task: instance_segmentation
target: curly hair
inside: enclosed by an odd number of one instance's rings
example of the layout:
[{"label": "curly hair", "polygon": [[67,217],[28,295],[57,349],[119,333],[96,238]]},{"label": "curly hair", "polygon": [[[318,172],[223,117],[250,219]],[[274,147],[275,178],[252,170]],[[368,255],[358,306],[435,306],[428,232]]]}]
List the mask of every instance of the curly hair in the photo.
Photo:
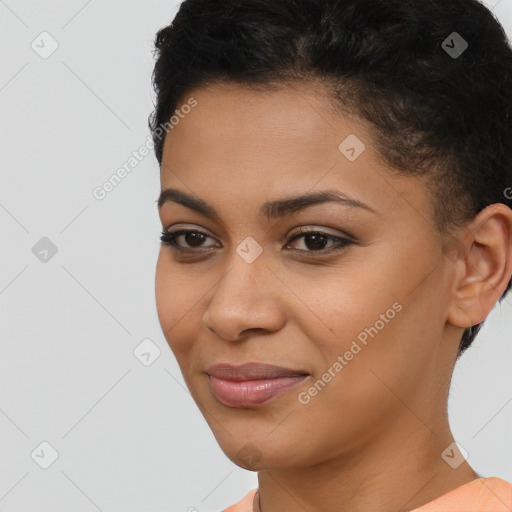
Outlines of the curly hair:
[{"label": "curly hair", "polygon": [[[490,10],[475,0],[184,0],[171,23],[156,34],[154,54],[156,58],[152,79],[156,97],[155,109],[148,118],[156,157],[161,166],[164,142],[161,126],[167,123],[186,94],[214,82],[231,82],[266,91],[274,85],[317,79],[327,87],[334,105],[367,121],[376,147],[391,170],[408,175],[426,175],[435,208],[435,224],[441,232],[463,225],[489,204],[500,203],[512,205],[512,167],[512,49],[502,26]],[[470,346],[484,322],[465,329],[459,347],[458,357]],[[510,281],[500,302],[512,286]]]}]

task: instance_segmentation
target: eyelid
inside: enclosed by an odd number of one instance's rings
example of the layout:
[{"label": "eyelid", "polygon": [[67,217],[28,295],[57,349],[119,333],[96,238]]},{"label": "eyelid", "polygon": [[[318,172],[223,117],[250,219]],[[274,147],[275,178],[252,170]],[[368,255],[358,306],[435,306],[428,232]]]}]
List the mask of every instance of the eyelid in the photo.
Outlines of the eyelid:
[{"label": "eyelid", "polygon": [[[284,235],[283,239],[288,239],[300,233],[306,233],[319,232],[326,235],[349,239],[355,242],[357,238],[345,231],[336,230],[336,228],[328,228],[330,227],[311,224],[312,225],[301,226],[297,228],[294,228]],[[169,227],[164,229],[165,232],[175,233],[181,231],[200,233],[215,239],[216,237],[208,232],[205,228],[179,224],[174,226],[171,232]],[[333,229],[337,232],[333,233],[325,230]]]},{"label": "eyelid", "polygon": [[[309,226],[309,227],[301,226],[295,233],[286,235],[287,247],[297,239],[309,234],[317,234],[335,242],[335,246],[318,250],[288,249],[293,252],[308,255],[308,257],[324,257],[344,250],[347,246],[356,244],[358,242],[352,236],[344,233],[336,235],[328,232],[323,228]],[[162,243],[167,245],[177,253],[187,254],[201,254],[216,246],[202,246],[194,248],[182,247],[176,243],[176,238],[187,234],[194,233],[203,235],[214,240],[217,239],[201,229],[186,227],[178,228],[171,230],[163,231],[160,239]]]},{"label": "eyelid", "polygon": [[[181,228],[170,230],[163,230],[161,235],[160,240],[173,248],[174,250],[184,252],[197,253],[211,248],[215,246],[202,246],[198,248],[192,248],[182,247],[175,244],[175,239],[179,237],[187,234],[192,233],[203,235],[217,242],[216,238],[201,229]],[[172,236],[172,241],[166,242],[166,239],[170,239]]]},{"label": "eyelid", "polygon": [[355,242],[357,240],[352,235],[346,232],[337,230],[334,234],[329,231],[325,230],[329,228],[318,226],[313,225],[309,225],[306,227],[302,226],[298,228],[296,232],[293,229],[287,236],[287,238],[296,236],[297,234],[310,233],[320,233],[327,236],[331,236],[340,238],[344,238]]}]

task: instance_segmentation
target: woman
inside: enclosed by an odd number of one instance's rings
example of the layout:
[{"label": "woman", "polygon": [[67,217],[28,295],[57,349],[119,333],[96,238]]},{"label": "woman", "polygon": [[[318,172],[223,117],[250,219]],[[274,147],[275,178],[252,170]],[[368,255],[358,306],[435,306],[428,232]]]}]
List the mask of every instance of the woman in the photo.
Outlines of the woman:
[{"label": "woman", "polygon": [[447,399],[454,363],[471,344],[487,315],[510,288],[512,270],[512,52],[502,28],[489,11],[475,0],[217,0],[185,0],[172,24],[157,32],[154,76],[157,104],[150,121],[163,187],[158,203],[163,232],[156,274],[156,297],[160,323],[192,395],[225,454],[239,466],[258,472],[258,485],[228,512],[316,511],[512,511],[512,485],[501,478],[479,476],[467,462],[468,453],[454,441],[447,417]]}]

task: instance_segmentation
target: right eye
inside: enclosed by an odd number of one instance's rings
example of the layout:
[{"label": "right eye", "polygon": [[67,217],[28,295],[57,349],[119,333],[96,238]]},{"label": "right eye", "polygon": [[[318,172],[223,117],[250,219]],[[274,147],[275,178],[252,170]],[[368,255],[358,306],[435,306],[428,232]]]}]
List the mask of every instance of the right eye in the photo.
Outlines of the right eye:
[{"label": "right eye", "polygon": [[[162,243],[170,246],[174,251],[181,251],[194,252],[194,248],[201,248],[204,240],[211,237],[203,232],[195,230],[188,230],[183,229],[172,232],[166,231],[162,231],[160,238]],[[186,243],[189,244],[189,247],[184,247],[178,244],[176,240],[183,236]]]}]

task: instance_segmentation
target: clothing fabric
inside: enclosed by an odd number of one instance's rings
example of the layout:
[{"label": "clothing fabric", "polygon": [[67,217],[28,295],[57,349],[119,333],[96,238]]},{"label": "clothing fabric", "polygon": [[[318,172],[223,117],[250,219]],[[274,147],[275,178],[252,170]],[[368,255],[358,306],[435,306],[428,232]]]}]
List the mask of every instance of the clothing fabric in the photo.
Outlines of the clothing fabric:
[{"label": "clothing fabric", "polygon": [[[480,477],[457,488],[409,512],[512,512],[512,484],[498,477]],[[241,500],[221,512],[253,512],[253,501],[258,489],[253,489]]]}]

